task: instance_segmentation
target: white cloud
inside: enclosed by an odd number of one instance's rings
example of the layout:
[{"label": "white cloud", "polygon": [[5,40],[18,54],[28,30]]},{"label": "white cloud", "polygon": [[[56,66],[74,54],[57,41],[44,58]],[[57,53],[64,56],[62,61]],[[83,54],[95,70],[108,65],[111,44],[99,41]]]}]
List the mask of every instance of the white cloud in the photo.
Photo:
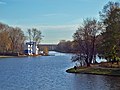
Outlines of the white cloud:
[{"label": "white cloud", "polygon": [[73,29],[73,30],[77,28],[79,26],[77,25],[51,25],[53,26],[49,25],[45,26],[47,25],[43,26],[45,25],[41,26],[38,26],[43,29],[58,30],[69,30]]},{"label": "white cloud", "polygon": [[77,24],[72,24],[74,25],[70,24],[72,25],[11,25],[15,27],[17,27],[15,26],[22,28],[23,30],[27,30],[29,28],[35,28],[39,29],[43,31],[44,30],[78,30],[76,29],[80,26]]},{"label": "white cloud", "polygon": [[0,5],[6,5],[8,3],[1,1],[0,0]]}]

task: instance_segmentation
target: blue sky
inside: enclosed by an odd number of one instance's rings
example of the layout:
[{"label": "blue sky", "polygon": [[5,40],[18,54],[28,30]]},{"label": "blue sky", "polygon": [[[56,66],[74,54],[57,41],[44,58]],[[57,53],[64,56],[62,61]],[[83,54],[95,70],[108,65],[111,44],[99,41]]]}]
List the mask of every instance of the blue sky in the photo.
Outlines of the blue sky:
[{"label": "blue sky", "polygon": [[[44,37],[41,43],[57,43],[61,40],[72,40],[72,36],[73,34],[81,24],[82,20],[88,17],[94,17],[98,19],[99,17],[99,11],[101,11],[103,7],[109,0],[0,0],[0,22],[16,27],[17,26],[21,28],[25,33],[28,28],[36,28],[41,30]],[[120,1],[118,0],[110,0],[113,1]]]}]

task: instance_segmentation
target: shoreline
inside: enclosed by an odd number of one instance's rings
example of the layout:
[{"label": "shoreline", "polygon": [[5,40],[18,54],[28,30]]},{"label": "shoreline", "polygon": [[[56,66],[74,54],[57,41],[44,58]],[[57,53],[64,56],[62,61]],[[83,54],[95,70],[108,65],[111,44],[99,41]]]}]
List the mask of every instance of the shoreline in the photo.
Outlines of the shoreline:
[{"label": "shoreline", "polygon": [[0,54],[0,58],[5,58],[14,57],[18,57],[16,56],[1,56]]},{"label": "shoreline", "polygon": [[98,67],[79,67],[75,70],[74,68],[67,69],[66,72],[68,73],[81,74],[85,74],[98,75],[112,76],[119,76],[120,78],[120,68],[112,68]]},{"label": "shoreline", "polygon": [[31,57],[44,56],[52,56],[50,55],[43,55],[40,54],[36,55],[0,55],[0,58],[5,58],[18,57]]},{"label": "shoreline", "polygon": [[0,55],[0,58],[7,58],[18,57],[28,57],[24,55],[14,56],[10,55],[12,56],[3,55]]}]

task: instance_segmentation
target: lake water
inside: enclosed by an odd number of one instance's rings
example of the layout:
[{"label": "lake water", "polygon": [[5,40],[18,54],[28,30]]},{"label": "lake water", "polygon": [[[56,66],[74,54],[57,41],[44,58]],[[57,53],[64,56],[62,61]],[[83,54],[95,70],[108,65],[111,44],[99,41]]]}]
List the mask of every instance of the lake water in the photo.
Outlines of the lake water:
[{"label": "lake water", "polygon": [[65,72],[66,68],[67,69],[74,65],[73,64],[70,59],[71,55],[67,54],[57,53],[54,52],[55,56],[49,56],[31,57],[12,58],[0,58],[0,90],[120,90],[120,77],[104,76],[97,75],[79,74],[70,74]]}]

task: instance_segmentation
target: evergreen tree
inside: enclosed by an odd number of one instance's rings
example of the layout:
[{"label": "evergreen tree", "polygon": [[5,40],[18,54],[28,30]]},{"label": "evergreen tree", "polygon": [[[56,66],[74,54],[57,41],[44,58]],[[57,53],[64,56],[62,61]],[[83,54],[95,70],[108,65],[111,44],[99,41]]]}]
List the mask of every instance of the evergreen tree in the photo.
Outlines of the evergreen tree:
[{"label": "evergreen tree", "polygon": [[105,5],[102,12],[100,12],[100,16],[102,21],[104,25],[105,26],[102,34],[101,33],[102,37],[102,42],[100,44],[98,49],[99,55],[100,56],[108,60],[109,61],[114,61],[119,60],[120,54],[120,50],[119,52],[120,48],[120,3],[116,2],[109,2],[109,3]]}]

